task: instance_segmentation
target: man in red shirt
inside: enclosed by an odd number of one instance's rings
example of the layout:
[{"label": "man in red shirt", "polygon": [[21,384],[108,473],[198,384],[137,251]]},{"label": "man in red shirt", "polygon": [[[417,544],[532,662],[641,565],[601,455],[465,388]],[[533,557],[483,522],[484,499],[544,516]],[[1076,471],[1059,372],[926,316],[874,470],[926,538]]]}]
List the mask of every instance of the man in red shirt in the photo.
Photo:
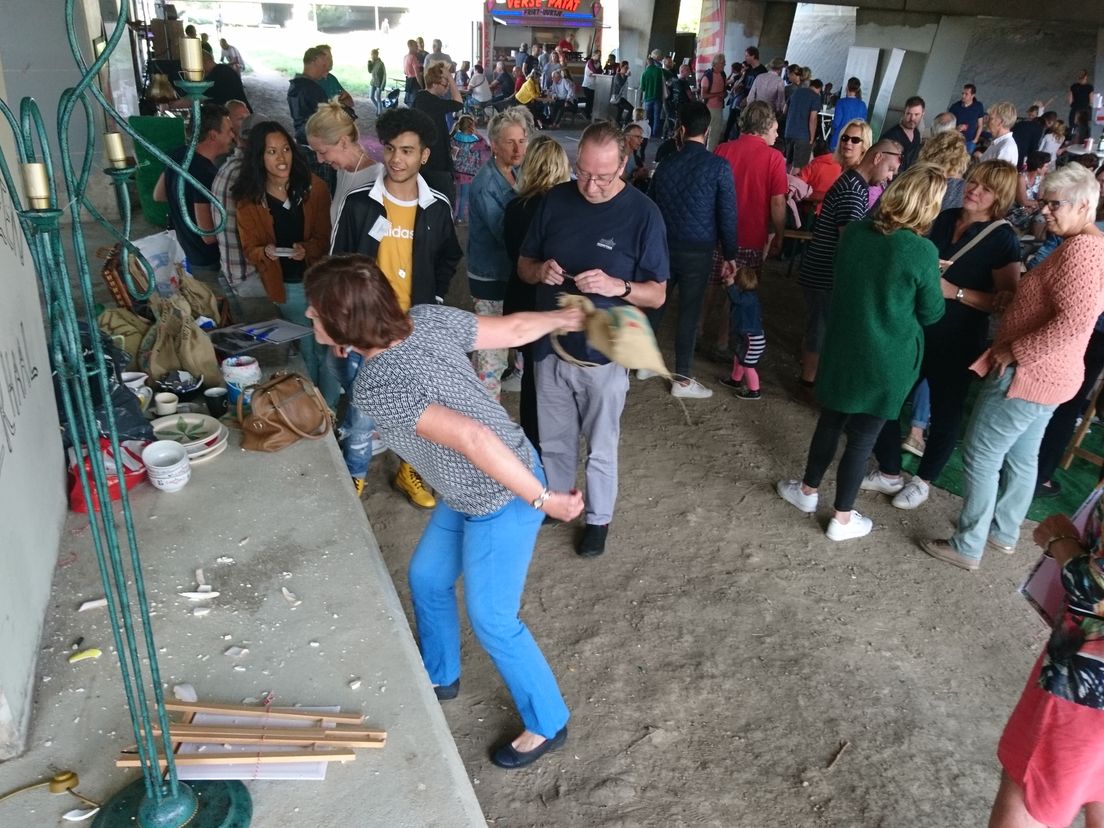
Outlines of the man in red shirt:
[{"label": "man in red shirt", "polygon": [[[772,148],[778,136],[778,124],[772,106],[764,101],[755,101],[745,107],[740,116],[741,135],[737,139],[719,144],[714,153],[728,162],[732,170],[736,193],[737,217],[737,245],[736,266],[761,270],[765,254],[776,255],[781,247],[785,218],[785,200],[788,187],[784,154]],[[724,352],[728,326],[724,324],[725,304],[722,298],[723,289],[719,281],[711,280],[705,304],[707,311],[703,334],[706,343]],[[773,234],[767,251],[769,232]]]}]

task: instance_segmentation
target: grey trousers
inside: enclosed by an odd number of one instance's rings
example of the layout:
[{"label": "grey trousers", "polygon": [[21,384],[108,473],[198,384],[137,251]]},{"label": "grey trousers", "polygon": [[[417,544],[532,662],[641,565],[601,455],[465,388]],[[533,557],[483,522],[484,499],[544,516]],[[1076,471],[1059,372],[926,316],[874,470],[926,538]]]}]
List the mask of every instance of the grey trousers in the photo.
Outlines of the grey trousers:
[{"label": "grey trousers", "polygon": [[571,365],[553,354],[536,363],[536,390],[541,452],[549,487],[553,491],[570,491],[576,484],[580,432],[586,437],[588,450],[585,468],[585,520],[587,524],[605,525],[611,521],[618,490],[618,449],[620,433],[620,420],[629,386],[628,370],[614,363],[590,368]]}]

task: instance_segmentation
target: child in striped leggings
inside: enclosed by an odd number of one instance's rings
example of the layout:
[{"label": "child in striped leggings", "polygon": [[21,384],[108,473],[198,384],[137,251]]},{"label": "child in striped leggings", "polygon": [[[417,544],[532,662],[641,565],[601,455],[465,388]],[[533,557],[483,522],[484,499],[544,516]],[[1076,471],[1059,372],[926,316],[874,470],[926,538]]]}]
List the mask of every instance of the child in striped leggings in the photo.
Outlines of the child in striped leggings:
[{"label": "child in striped leggings", "polygon": [[756,367],[765,351],[766,341],[762,321],[761,308],[757,291],[758,275],[756,269],[744,267],[737,270],[735,276],[725,284],[730,301],[729,341],[736,354],[730,377],[720,379],[721,384],[732,389],[738,398],[746,400],[756,400],[761,397],[759,376]]}]

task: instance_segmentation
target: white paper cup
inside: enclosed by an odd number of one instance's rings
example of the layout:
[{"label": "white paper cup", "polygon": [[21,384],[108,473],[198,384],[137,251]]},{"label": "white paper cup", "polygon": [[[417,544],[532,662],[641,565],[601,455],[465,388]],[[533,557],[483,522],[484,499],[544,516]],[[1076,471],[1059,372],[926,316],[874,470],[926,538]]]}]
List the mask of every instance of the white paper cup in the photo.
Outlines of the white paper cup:
[{"label": "white paper cup", "polygon": [[160,416],[165,416],[175,414],[178,408],[179,398],[175,394],[168,392],[159,392],[154,397],[154,402],[155,412]]}]

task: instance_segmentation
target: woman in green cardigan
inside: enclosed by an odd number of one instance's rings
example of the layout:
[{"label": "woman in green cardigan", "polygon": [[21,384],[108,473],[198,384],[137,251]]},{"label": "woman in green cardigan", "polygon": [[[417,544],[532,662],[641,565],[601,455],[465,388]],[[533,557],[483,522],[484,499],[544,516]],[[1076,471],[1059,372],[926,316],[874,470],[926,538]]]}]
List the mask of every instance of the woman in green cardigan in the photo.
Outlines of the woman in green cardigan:
[{"label": "woman in green cardigan", "polygon": [[939,320],[944,312],[937,247],[923,237],[938,214],[946,185],[944,173],[929,164],[916,164],[891,184],[879,201],[875,218],[851,224],[842,233],[835,257],[835,278],[831,310],[815,388],[823,409],[810,445],[804,479],[779,481],[778,494],[801,511],[814,514],[818,501],[818,488],[837,451],[840,435],[847,434],[847,444],[838,467],[834,511],[825,534],[833,541],[862,537],[872,530],[872,521],[852,509],[876,438],[886,420],[897,417],[906,398],[917,380],[923,347],[923,327]]}]

